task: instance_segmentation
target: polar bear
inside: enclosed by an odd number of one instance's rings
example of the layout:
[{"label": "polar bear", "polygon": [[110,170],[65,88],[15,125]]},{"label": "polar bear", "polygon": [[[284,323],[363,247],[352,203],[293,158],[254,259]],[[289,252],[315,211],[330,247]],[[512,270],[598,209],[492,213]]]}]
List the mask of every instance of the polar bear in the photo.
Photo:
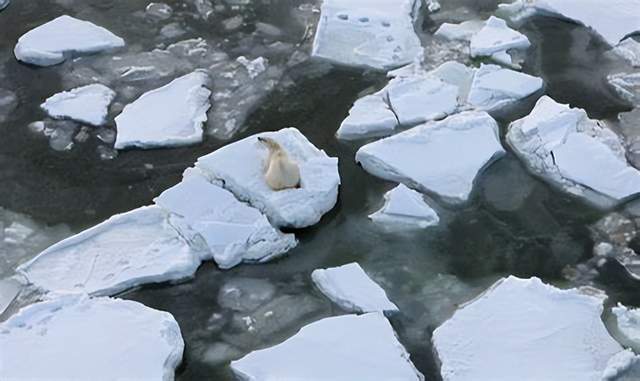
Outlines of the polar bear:
[{"label": "polar bear", "polygon": [[290,158],[281,146],[273,139],[266,137],[258,137],[258,141],[267,147],[269,151],[269,156],[265,165],[266,171],[265,178],[266,182],[271,189],[277,191],[292,188],[296,188],[300,187],[300,172],[298,164]]}]

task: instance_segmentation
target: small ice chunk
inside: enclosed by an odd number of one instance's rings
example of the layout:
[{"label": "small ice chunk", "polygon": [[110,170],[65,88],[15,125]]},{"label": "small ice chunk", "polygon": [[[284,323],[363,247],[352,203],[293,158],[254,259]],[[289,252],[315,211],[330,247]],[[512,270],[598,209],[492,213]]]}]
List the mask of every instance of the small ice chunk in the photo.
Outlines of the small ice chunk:
[{"label": "small ice chunk", "polygon": [[115,35],[106,29],[87,21],[79,20],[67,15],[63,15],[28,32],[20,37],[14,51],[16,58],[21,61],[38,66],[49,66],[58,64],[73,56],[96,53],[102,51],[123,47],[125,43],[123,39]]},{"label": "small ice chunk", "polygon": [[526,36],[508,27],[504,20],[491,16],[480,30],[471,37],[470,42],[471,57],[490,57],[499,54],[506,54],[507,64],[511,64],[511,60],[509,56],[506,52],[511,49],[519,49],[523,50],[528,48],[531,44]]},{"label": "small ice chunk", "polygon": [[363,315],[348,315],[326,318],[304,327],[295,335],[281,344],[266,349],[255,351],[240,359],[231,363],[232,370],[241,379],[256,381],[281,380],[294,380],[317,381],[323,380],[342,381],[365,380],[388,380],[421,381],[425,379],[411,362],[408,353],[396,337],[392,327],[384,316],[378,313],[370,313]]},{"label": "small ice chunk", "polygon": [[0,325],[0,346],[3,350],[0,377],[4,380],[120,380],[128,379],[149,380],[173,380],[175,369],[182,360],[184,345],[179,326],[171,314],[149,308],[137,302],[107,298],[91,298],[78,295],[62,297],[28,306],[24,308]]},{"label": "small ice chunk", "polygon": [[236,61],[245,67],[251,79],[255,78],[261,74],[267,69],[266,65],[267,61],[264,57],[259,57],[253,60],[250,60],[243,56],[239,56]]},{"label": "small ice chunk", "polygon": [[[198,159],[196,166],[210,179],[222,181],[224,188],[230,191],[239,199],[247,202],[264,213],[272,224],[278,227],[289,227],[300,228],[310,226],[318,222],[324,214],[333,208],[337,200],[340,177],[338,171],[338,160],[327,156],[325,152],[318,149],[306,139],[304,135],[294,128],[287,128],[276,132],[269,132],[251,136],[223,147]],[[268,156],[268,150],[257,140],[259,136],[269,137],[277,141],[286,152],[299,166],[301,181],[300,187],[276,191],[272,190],[266,183],[264,166]]]},{"label": "small ice chunk", "polygon": [[92,84],[56,94],[48,98],[41,106],[51,117],[58,118],[69,118],[77,121],[84,122],[97,126],[105,124],[109,106],[117,94],[109,88],[101,84]]},{"label": "small ice chunk", "polygon": [[155,3],[153,2],[148,4],[145,10],[148,15],[159,20],[165,20],[171,17],[173,13],[173,9],[168,4],[164,3]]},{"label": "small ice chunk", "polygon": [[272,227],[266,217],[258,210],[237,200],[230,192],[209,182],[200,175],[189,175],[180,183],[162,193],[155,201],[161,207],[183,219],[185,227],[179,228],[184,236],[200,235],[207,244],[210,252],[204,259],[214,259],[220,268],[227,269],[244,262],[265,262],[282,255],[295,246],[297,242],[293,234],[284,234]]},{"label": "small ice chunk", "polygon": [[612,312],[616,317],[618,330],[623,334],[625,338],[637,348],[640,348],[640,309],[630,309],[618,303],[617,307],[612,308]]},{"label": "small ice chunk", "polygon": [[207,111],[210,106],[209,97],[211,92],[206,88],[209,84],[209,77],[204,71],[196,71],[178,78],[160,88],[147,92],[135,101],[125,107],[121,114],[116,117],[117,135],[114,147],[119,150],[131,147],[152,148],[167,146],[181,146],[201,142],[203,138],[202,124],[207,120]]},{"label": "small ice chunk", "polygon": [[438,29],[435,33],[435,36],[439,36],[448,40],[455,40],[470,41],[473,36],[477,33],[485,26],[485,22],[478,20],[469,20],[459,24],[443,23]]},{"label": "small ice chunk", "polygon": [[591,28],[603,37],[605,41],[614,46],[626,37],[640,31],[640,0],[610,0],[606,1],[598,0],[518,0],[509,4],[500,4],[501,10],[517,20],[535,15],[549,16],[564,19],[568,19]]},{"label": "small ice chunk", "polygon": [[408,226],[416,226],[423,228],[439,224],[439,216],[424,200],[424,196],[420,193],[408,188],[405,185],[401,184],[385,194],[385,203],[382,209],[368,217],[374,221],[388,224],[392,224]]},{"label": "small ice chunk", "polygon": [[447,118],[442,121],[428,123],[390,137],[365,145],[356,153],[356,160],[368,172],[383,179],[399,182],[420,191],[433,193],[441,197],[445,202],[460,203],[468,200],[476,178],[481,170],[505,153],[500,143],[498,124],[486,112],[465,112]]},{"label": "small ice chunk", "polygon": [[311,275],[313,281],[316,286],[321,292],[345,311],[358,313],[379,312],[398,312],[398,307],[389,300],[384,290],[368,276],[358,263],[351,263],[338,267],[314,270]]},{"label": "small ice chunk", "polygon": [[561,290],[541,282],[538,278],[520,279],[512,276],[498,282],[477,298],[462,307],[447,321],[434,331],[432,341],[441,364],[441,374],[444,381],[511,380],[534,381],[599,381],[610,359],[622,351],[622,347],[610,336],[601,319],[603,308],[603,295],[590,295],[577,289]]},{"label": "small ice chunk", "polygon": [[347,117],[341,124],[336,134],[338,139],[347,140],[353,140],[372,137],[379,137],[392,135],[398,126],[398,119],[385,100],[386,93],[380,92],[375,94],[369,95],[357,100],[351,108]]},{"label": "small ice chunk", "polygon": [[326,0],[322,3],[320,16],[313,46],[312,55],[345,65],[385,70],[400,66],[411,62],[421,51],[420,41],[414,30],[414,17],[417,13],[418,1],[412,0],[377,0],[373,2],[369,0]]},{"label": "small ice chunk", "polygon": [[601,122],[589,119],[585,111],[560,104],[547,96],[543,96],[528,116],[511,123],[506,140],[531,171],[566,192],[579,196],[600,207],[608,207],[640,192],[640,172],[631,166],[627,161],[621,140],[614,132],[603,126]]},{"label": "small ice chunk", "polygon": [[640,68],[640,43],[632,38],[627,38],[615,47],[612,51],[627,61],[634,67]]},{"label": "small ice chunk", "polygon": [[117,215],[98,225],[49,247],[32,260],[20,266],[17,271],[25,276],[29,282],[46,291],[58,294],[73,293],[86,293],[92,295],[113,295],[130,288],[143,284],[178,280],[191,277],[200,264],[200,255],[192,250],[187,243],[168,223],[165,213],[160,207],[151,206],[139,208],[129,212]]},{"label": "small ice chunk", "polygon": [[496,111],[536,93],[542,89],[544,83],[542,79],[537,77],[511,70],[495,65],[483,65],[476,72],[472,82],[468,97],[468,103],[477,109],[489,112]]},{"label": "small ice chunk", "polygon": [[411,126],[428,121],[441,119],[454,112],[458,106],[458,88],[436,78],[428,77],[416,77],[412,78],[400,78],[392,80],[387,88],[390,107],[395,113],[400,124],[404,126]]},{"label": "small ice chunk", "polygon": [[7,7],[9,5],[10,1],[11,0],[0,0],[0,11]]}]

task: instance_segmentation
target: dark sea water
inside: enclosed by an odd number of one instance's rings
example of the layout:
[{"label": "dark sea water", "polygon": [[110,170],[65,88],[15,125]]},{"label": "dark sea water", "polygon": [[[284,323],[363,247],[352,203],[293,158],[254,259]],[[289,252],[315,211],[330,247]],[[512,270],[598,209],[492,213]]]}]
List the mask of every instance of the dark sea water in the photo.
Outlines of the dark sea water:
[{"label": "dark sea water", "polygon": [[[402,312],[390,320],[415,365],[429,381],[440,379],[430,342],[431,332],[455,311],[456,306],[469,300],[502,276],[512,274],[523,277],[536,276],[560,286],[572,286],[563,276],[563,269],[590,259],[593,245],[587,227],[604,214],[558,191],[529,175],[512,153],[491,165],[478,180],[470,203],[458,208],[441,208],[442,224],[434,229],[400,233],[385,230],[367,220],[367,215],[380,208],[383,194],[395,185],[366,174],[354,161],[355,153],[362,143],[339,142],[333,135],[361,91],[384,86],[384,75],[361,70],[339,68],[309,61],[287,68],[288,86],[278,86],[249,117],[243,130],[227,142],[209,136],[203,144],[184,148],[125,151],[112,160],[102,160],[96,150],[101,144],[95,136],[65,152],[53,151],[45,137],[26,128],[29,123],[46,117],[38,106],[45,98],[62,90],[61,77],[68,64],[52,68],[36,68],[16,62],[11,52],[18,37],[29,29],[64,13],[94,21],[126,39],[130,49],[150,50],[157,45],[158,28],[139,22],[134,13],[145,9],[146,0],[101,0],[36,1],[16,0],[0,16],[0,63],[6,61],[0,85],[17,93],[20,104],[9,120],[0,125],[0,207],[27,215],[46,224],[66,224],[76,232],[114,215],[147,204],[162,191],[180,181],[182,172],[200,156],[253,133],[295,126],[315,145],[340,160],[341,187],[338,205],[315,226],[295,232],[301,242],[287,257],[271,263],[222,271],[210,262],[200,267],[194,279],[177,285],[146,286],[121,296],[172,313],[180,325],[186,344],[184,362],[177,373],[177,380],[234,380],[226,363],[215,360],[220,353],[231,351],[229,358],[237,358],[253,350],[279,343],[308,323],[327,316],[344,314],[313,288],[309,276],[314,269],[357,261],[383,287]],[[593,118],[613,118],[630,107],[606,85],[605,77],[616,64],[603,57],[607,47],[586,28],[550,18],[533,18],[520,28],[534,43],[523,69],[544,79],[547,93],[559,102],[586,109]],[[275,25],[284,32],[278,39],[292,43],[303,38],[305,26],[293,21],[290,13],[303,3],[295,0],[270,0],[235,9],[226,8],[207,21],[185,16],[180,20],[191,29],[183,38],[200,37],[219,44],[231,55],[248,49],[243,38],[252,34],[258,21]],[[271,318],[225,308],[219,297],[220,289],[239,279],[243,285],[257,280],[276,289],[264,312],[273,311]],[[443,11],[464,19],[489,15],[495,8],[496,1],[443,1]],[[603,276],[596,284],[610,293],[609,304],[620,300],[639,306],[640,301],[629,288]],[[529,112],[532,103],[507,115],[499,115],[503,138],[509,122]],[[244,17],[247,25],[232,31],[224,30],[220,21],[237,15]],[[174,0],[165,2],[186,13],[195,13],[192,3]],[[424,20],[423,40],[431,38],[428,31],[443,21]],[[259,328],[251,333],[242,320],[250,314]]]}]

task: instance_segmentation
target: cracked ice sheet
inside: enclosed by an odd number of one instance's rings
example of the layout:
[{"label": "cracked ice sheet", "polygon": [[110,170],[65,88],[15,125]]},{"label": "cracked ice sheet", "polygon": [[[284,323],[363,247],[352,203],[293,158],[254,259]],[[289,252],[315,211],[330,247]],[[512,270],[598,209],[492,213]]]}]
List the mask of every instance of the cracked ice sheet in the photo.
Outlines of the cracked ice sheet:
[{"label": "cracked ice sheet", "polygon": [[53,245],[28,262],[18,267],[18,272],[25,276],[29,282],[45,291],[53,294],[86,293],[92,295],[113,295],[133,287],[144,284],[179,280],[193,276],[200,263],[200,254],[192,250],[184,239],[170,226],[165,212],[159,206],[148,206],[114,216],[102,223]]},{"label": "cracked ice sheet", "polygon": [[51,117],[59,119],[69,118],[78,121],[88,123],[95,126],[99,126],[105,124],[109,106],[117,94],[106,86],[99,84],[92,84],[56,94],[48,98],[41,106]]},{"label": "cracked ice sheet", "polygon": [[640,172],[628,164],[621,140],[614,132],[602,126],[601,122],[589,119],[584,110],[570,107],[556,102],[548,96],[544,96],[538,101],[531,114],[510,124],[506,140],[531,171],[562,190],[580,197],[600,207],[608,207],[640,192]]},{"label": "cracked ice sheet", "polygon": [[[318,222],[325,213],[332,209],[337,201],[340,180],[337,158],[331,158],[308,141],[304,135],[294,128],[286,128],[275,132],[269,132],[257,134],[227,145],[197,160],[196,167],[208,178],[213,181],[222,181],[224,188],[232,192],[239,200],[247,202],[264,213],[275,227],[288,227],[301,228],[313,225]],[[277,141],[284,149],[291,159],[297,162],[300,168],[301,184],[299,188],[274,191],[267,184],[264,178],[264,166],[268,156],[268,150],[256,140],[260,136],[269,137]]]},{"label": "cracked ice sheet", "polygon": [[335,135],[340,139],[351,140],[392,135],[400,126],[411,127],[424,122],[440,119],[465,109],[469,108],[491,112],[496,112],[540,91],[543,86],[542,79],[495,65],[482,65],[479,69],[471,68],[457,62],[449,61],[428,72],[414,64],[389,72],[388,76],[395,77],[380,91],[357,100]]},{"label": "cracked ice sheet", "polygon": [[541,282],[538,278],[522,279],[511,276],[499,281],[476,299],[463,306],[447,321],[434,331],[432,341],[440,361],[443,381],[511,380],[534,381],[602,381],[603,372],[610,367],[609,360],[623,352],[623,348],[610,336],[601,319],[604,297],[600,294],[588,294],[577,289],[561,290]]},{"label": "cracked ice sheet", "polygon": [[352,263],[341,266],[332,268],[314,270],[311,275],[313,282],[324,295],[339,306],[346,311],[358,313],[379,312],[398,312],[398,307],[389,300],[384,290],[368,276],[358,263]]},{"label": "cracked ice sheet", "polygon": [[211,93],[206,87],[209,83],[208,73],[201,71],[196,71],[178,78],[163,87],[148,92],[124,108],[121,114],[116,117],[117,134],[114,149],[123,149],[131,147],[148,148],[171,146],[182,146],[201,142],[203,138],[202,124],[207,121],[207,111],[210,107],[209,98]]},{"label": "cracked ice sheet", "polygon": [[174,223],[184,236],[192,236],[196,234],[204,239],[210,252],[204,259],[214,259],[220,268],[227,269],[237,265],[242,262],[265,262],[282,255],[296,246],[297,242],[293,234],[284,234],[272,227],[265,216],[258,210],[237,200],[230,192],[209,182],[196,170],[190,170],[182,182],[162,193],[154,202],[174,214],[185,223]]},{"label": "cracked ice sheet", "polygon": [[313,45],[312,55],[345,65],[386,70],[409,63],[421,50],[420,42],[414,30],[414,15],[417,11],[419,3],[414,0],[324,0],[321,9],[321,14]]},{"label": "cracked ice sheet", "polygon": [[67,15],[63,15],[26,33],[20,37],[13,51],[17,59],[30,64],[42,66],[50,66],[64,62],[67,58],[84,54],[90,54],[125,46],[124,40],[106,29],[85,21],[76,19]]},{"label": "cracked ice sheet", "polygon": [[84,295],[69,295],[26,307],[0,325],[0,348],[3,348],[0,378],[6,380],[92,380],[99,381],[133,379],[142,380],[173,380],[175,369],[182,360],[184,345],[179,326],[171,314],[149,308],[137,302],[106,298],[90,298]]},{"label": "cracked ice sheet", "polygon": [[253,381],[290,380],[320,381],[388,380],[423,381],[424,377],[413,365],[406,350],[398,340],[391,325],[383,315],[378,313],[371,313],[360,316],[348,315],[326,318],[303,327],[297,334],[280,344],[273,347],[252,352],[241,359],[231,363],[231,369],[240,379]]},{"label": "cracked ice sheet", "polygon": [[610,0],[606,1],[598,0],[518,0],[510,4],[499,4],[501,10],[517,20],[538,14],[572,20],[592,29],[611,45],[615,46],[627,36],[640,31],[640,0]]},{"label": "cracked ice sheet", "polygon": [[399,182],[417,190],[435,194],[446,202],[454,204],[466,202],[471,194],[476,177],[485,167],[505,153],[500,143],[497,123],[486,112],[464,112],[438,122],[427,123],[390,137],[363,146],[356,154],[356,160],[368,172],[375,176],[391,181]]}]

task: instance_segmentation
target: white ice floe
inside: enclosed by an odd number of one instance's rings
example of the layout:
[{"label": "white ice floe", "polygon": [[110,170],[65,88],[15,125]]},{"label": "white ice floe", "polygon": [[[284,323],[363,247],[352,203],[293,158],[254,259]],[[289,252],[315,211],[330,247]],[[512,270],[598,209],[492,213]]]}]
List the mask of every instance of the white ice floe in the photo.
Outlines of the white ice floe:
[{"label": "white ice floe", "polygon": [[498,125],[486,112],[464,112],[450,117],[441,121],[428,123],[390,137],[363,146],[356,154],[356,160],[368,172],[383,179],[399,182],[422,192],[432,193],[451,203],[460,203],[468,200],[478,173],[485,167],[505,153],[500,143]]},{"label": "white ice floe", "polygon": [[95,25],[90,22],[76,19],[67,15],[59,17],[28,32],[19,38],[14,50],[14,54],[18,60],[31,64],[41,66],[49,66],[58,64],[70,57],[85,54],[90,54],[121,47],[125,45],[124,40],[104,28]]},{"label": "white ice floe", "polygon": [[101,84],[92,84],[56,94],[48,98],[41,106],[52,118],[68,118],[97,126],[105,124],[109,106],[117,94],[109,88]]},{"label": "white ice floe", "polygon": [[624,40],[614,48],[612,50],[614,53],[623,58],[631,65],[634,67],[640,67],[640,43],[632,38],[628,38]]},{"label": "white ice floe", "polygon": [[423,376],[411,363],[408,353],[396,337],[392,327],[383,315],[378,313],[359,315],[347,315],[327,318],[303,327],[298,333],[284,342],[273,347],[253,352],[239,360],[231,362],[232,371],[241,379],[249,381],[292,380],[318,381],[322,380],[343,381],[363,380],[376,381],[402,380],[407,381],[423,381]]},{"label": "white ice floe", "polygon": [[541,90],[543,86],[543,82],[541,78],[536,77],[510,70],[502,68],[496,65],[483,65],[475,72],[468,96],[467,102],[476,109],[493,112],[512,104],[517,100],[523,99]]},{"label": "white ice floe", "polygon": [[121,114],[116,117],[117,135],[114,147],[120,149],[132,147],[147,148],[188,145],[201,142],[203,138],[202,124],[207,121],[207,111],[210,106],[209,96],[211,92],[206,88],[209,84],[209,78],[206,72],[200,71],[196,71],[178,78],[163,87],[148,92],[124,108]]},{"label": "white ice floe", "polygon": [[92,295],[111,295],[142,284],[178,280],[193,276],[200,263],[200,254],[192,250],[187,243],[170,225],[163,210],[156,206],[139,208],[123,214],[116,215],[104,222],[56,244],[48,248],[32,260],[20,266],[17,271],[24,275],[30,283],[44,290],[55,294],[76,293],[86,293]]},{"label": "white ice floe", "polygon": [[434,331],[432,340],[441,364],[441,374],[444,381],[511,380],[534,381],[601,381],[610,359],[622,351],[622,347],[610,336],[601,319],[604,297],[600,294],[589,294],[577,289],[561,290],[541,282],[538,278],[520,279],[513,276],[499,281],[482,295],[462,307],[447,321]]},{"label": "white ice floe", "polygon": [[173,224],[186,236],[199,235],[207,244],[209,252],[204,259],[214,259],[220,268],[226,269],[244,262],[265,262],[281,255],[297,245],[294,234],[284,234],[272,227],[265,216],[258,210],[238,200],[228,191],[207,181],[193,169],[182,182],[162,193],[154,202],[183,221]]},{"label": "white ice floe", "polygon": [[549,97],[544,96],[537,103],[530,115],[511,123],[507,136],[507,142],[532,172],[554,185],[567,192],[583,198],[598,206],[605,207],[610,206],[640,192],[640,172],[631,166],[627,161],[621,139],[599,121],[589,119],[584,110],[557,103]]},{"label": "white ice floe", "polygon": [[311,275],[313,282],[324,295],[343,309],[349,312],[363,313],[374,312],[398,312],[398,307],[389,300],[384,290],[368,276],[358,263],[351,263],[338,267],[314,270]]},{"label": "white ice floe", "polygon": [[338,138],[348,140],[392,135],[400,127],[411,127],[424,122],[440,119],[463,110],[474,109],[492,112],[496,112],[540,91],[544,82],[539,78],[494,65],[483,65],[479,68],[470,68],[457,62],[450,61],[427,73],[413,64],[387,73],[392,79],[380,92],[358,99],[336,134]]},{"label": "white ice floe", "polygon": [[470,44],[470,53],[471,57],[489,57],[496,62],[510,66],[515,66],[509,53],[512,50],[526,50],[531,44],[526,36],[510,28],[505,21],[493,16],[483,22],[473,20],[457,24],[444,23],[440,27],[434,34],[449,40],[457,40],[468,41]]},{"label": "white ice floe", "polygon": [[640,31],[640,0],[611,0],[607,1],[595,0],[517,0],[513,3],[500,5],[502,11],[517,20],[537,14],[571,20],[592,29],[603,37],[605,41],[614,46],[627,36]]},{"label": "white ice floe", "polygon": [[[261,133],[230,144],[198,159],[196,166],[211,180],[221,181],[224,188],[230,191],[239,199],[262,211],[275,226],[300,228],[310,226],[318,222],[324,214],[333,208],[337,200],[340,177],[338,171],[338,159],[330,157],[310,143],[302,133],[294,128],[286,128],[275,132]],[[268,150],[257,140],[259,136],[269,137],[278,142],[292,160],[299,165],[301,180],[300,187],[276,191],[272,190],[265,181],[265,163],[268,157]]]},{"label": "white ice floe", "polygon": [[640,348],[640,309],[630,309],[620,304],[616,307],[612,308],[612,311],[616,318],[618,330],[622,333],[626,340],[633,344],[635,348]]},{"label": "white ice floe", "polygon": [[422,194],[411,189],[401,184],[385,194],[385,203],[382,209],[369,216],[373,221],[388,224],[406,226],[415,226],[423,228],[439,224],[439,217],[436,211],[425,202]]},{"label": "white ice floe", "polygon": [[340,127],[336,133],[338,139],[346,140],[359,139],[373,137],[387,136],[392,134],[398,126],[398,120],[395,114],[388,104],[386,98],[386,94],[383,92],[366,96],[356,101],[350,111],[346,119],[341,123]]},{"label": "white ice floe", "polygon": [[90,298],[76,294],[59,298],[26,307],[0,325],[0,348],[3,348],[0,379],[9,380],[173,380],[175,369],[182,360],[184,345],[179,326],[171,314],[149,308],[137,302],[106,298]]},{"label": "white ice floe", "polygon": [[322,3],[320,16],[313,46],[312,55],[346,65],[361,67],[370,67],[376,69],[384,70],[410,63],[421,50],[420,41],[414,30],[414,17],[421,2],[413,0],[326,0]]}]

